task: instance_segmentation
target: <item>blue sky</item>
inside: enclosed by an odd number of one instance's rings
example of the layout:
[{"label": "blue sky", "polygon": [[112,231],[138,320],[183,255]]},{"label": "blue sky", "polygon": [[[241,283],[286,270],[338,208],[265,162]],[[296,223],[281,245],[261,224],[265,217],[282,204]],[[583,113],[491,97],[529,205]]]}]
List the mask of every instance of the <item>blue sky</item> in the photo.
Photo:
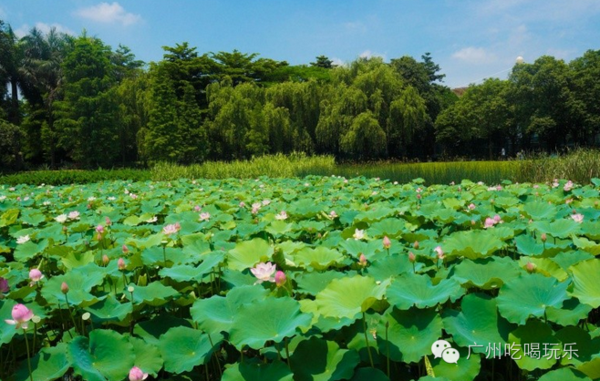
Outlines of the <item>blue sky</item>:
[{"label": "blue sky", "polygon": [[87,0],[3,0],[0,4],[0,19],[9,23],[18,34],[25,34],[33,25],[45,31],[53,25],[59,30],[78,35],[85,28],[90,35],[95,35],[114,48],[120,43],[131,48],[138,58],[147,62],[160,60],[163,54],[162,45],[171,46],[186,41],[200,53],[239,50],[246,53],[259,53],[262,57],[287,61],[291,64],[308,64],[318,55],[325,55],[341,63],[351,61],[360,56],[378,55],[388,60],[406,55],[418,58],[428,51],[446,75],[445,84],[453,88],[479,82],[486,77],[505,78],[519,55],[528,63],[542,55],[550,55],[569,61],[580,56],[588,49],[600,49],[600,0],[372,0],[368,1],[348,0],[241,0],[237,1],[197,0],[123,0],[106,2]]}]

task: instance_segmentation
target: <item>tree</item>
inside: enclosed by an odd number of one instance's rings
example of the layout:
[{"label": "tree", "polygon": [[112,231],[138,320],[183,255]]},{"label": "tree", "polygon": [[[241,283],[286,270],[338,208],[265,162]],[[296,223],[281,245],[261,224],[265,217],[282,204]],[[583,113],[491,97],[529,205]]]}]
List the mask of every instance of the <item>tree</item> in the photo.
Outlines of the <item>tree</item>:
[{"label": "tree", "polygon": [[311,66],[318,67],[326,69],[330,69],[334,67],[332,59],[331,61],[327,56],[321,55],[316,57],[316,61],[310,63]]},{"label": "tree", "polygon": [[215,71],[219,80],[223,79],[226,76],[231,78],[233,85],[236,86],[245,82],[252,82],[261,83],[266,81],[278,68],[288,66],[287,61],[280,62],[270,59],[263,58],[255,59],[260,54],[256,53],[246,54],[234,49],[232,53],[226,52],[211,53],[210,56],[216,63]]},{"label": "tree", "polygon": [[62,65],[65,80],[64,89],[64,100],[57,102],[59,118],[56,123],[59,134],[59,145],[67,151],[72,160],[85,167],[111,167],[119,156],[118,131],[120,127],[117,120],[118,109],[114,87],[115,81],[110,60],[111,53],[109,48],[98,39],[89,37],[84,34],[75,40],[73,49],[65,58]]},{"label": "tree", "polygon": [[385,155],[386,139],[385,133],[372,113],[368,111],[360,114],[353,120],[349,130],[341,137],[341,147],[342,151],[359,160],[372,159],[383,157]]},{"label": "tree", "polygon": [[2,79],[0,86],[5,87],[7,84],[10,89],[10,101],[8,105],[8,122],[18,125],[21,121],[20,105],[18,95],[20,87],[25,92],[27,85],[20,69],[22,65],[23,55],[23,51],[21,46],[11,27],[0,20],[0,79]]}]

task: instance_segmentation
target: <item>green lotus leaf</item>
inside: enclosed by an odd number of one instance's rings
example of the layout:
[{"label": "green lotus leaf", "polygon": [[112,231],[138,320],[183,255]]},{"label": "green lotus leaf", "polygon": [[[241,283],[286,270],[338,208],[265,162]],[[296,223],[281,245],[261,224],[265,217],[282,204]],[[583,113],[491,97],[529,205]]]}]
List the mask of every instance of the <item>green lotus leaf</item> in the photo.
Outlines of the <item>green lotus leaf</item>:
[{"label": "green lotus leaf", "polygon": [[151,216],[148,218],[144,220],[137,216],[133,215],[128,217],[122,222],[124,225],[131,226],[136,226],[140,224],[150,218],[151,218]]},{"label": "green lotus leaf", "polygon": [[570,268],[573,278],[574,288],[572,292],[572,295],[578,298],[580,302],[589,305],[593,308],[598,308],[600,305],[600,282],[598,282],[598,274],[600,274],[600,259],[590,259],[574,265]]},{"label": "green lotus leaf", "polygon": [[204,277],[211,272],[218,265],[224,260],[224,252],[217,251],[209,254],[205,254],[200,257],[204,260],[198,266],[194,267],[189,264],[185,265],[176,265],[170,268],[164,268],[159,271],[159,274],[163,277],[170,278],[178,282],[196,281],[201,282]]},{"label": "green lotus leaf", "polygon": [[[170,299],[180,295],[177,291],[170,286],[166,286],[157,281],[151,283],[147,286],[129,285],[134,288],[133,295],[133,304],[145,304],[156,307],[168,303]],[[128,291],[125,292],[127,299],[131,301],[131,293]]]},{"label": "green lotus leaf", "polygon": [[[68,348],[66,343],[59,343],[55,346],[42,348],[31,360],[31,366],[32,370],[31,375],[34,380],[54,380],[62,377],[71,366],[67,357],[67,352]],[[26,381],[30,380],[28,367],[26,362],[24,361],[21,365],[16,374],[16,381]]]},{"label": "green lotus leaf", "polygon": [[547,233],[553,237],[560,238],[565,238],[569,237],[573,234],[578,234],[580,230],[581,225],[570,218],[566,218],[562,219],[559,219],[552,222],[544,221],[537,221],[530,225],[543,233]]},{"label": "green lotus leaf", "polygon": [[555,262],[563,269],[567,271],[573,265],[586,260],[594,258],[594,256],[586,252],[582,251],[564,251],[566,252],[561,252],[554,256],[550,258]]},{"label": "green lotus leaf", "polygon": [[294,370],[294,380],[301,381],[329,381],[344,380],[350,378],[354,373],[354,368],[359,364],[360,360],[358,353],[352,350],[341,349],[337,343],[332,341],[326,341],[313,336],[310,339],[301,341],[295,349],[291,359],[291,365]]},{"label": "green lotus leaf", "polygon": [[158,246],[162,244],[164,236],[162,233],[158,233],[142,238],[136,239],[130,238],[125,242],[128,246],[130,245],[142,250]]},{"label": "green lotus leaf", "polygon": [[320,292],[316,296],[315,301],[318,307],[319,314],[328,317],[354,319],[360,312],[365,312],[378,300],[382,299],[388,284],[385,282],[378,286],[372,277],[360,276],[356,276],[333,280]]},{"label": "green lotus leaf", "polygon": [[544,246],[542,243],[538,242],[530,235],[525,234],[517,237],[515,239],[516,246],[519,253],[520,254],[528,256],[538,256],[544,253]]},{"label": "green lotus leaf", "polygon": [[385,203],[377,206],[373,206],[373,210],[365,211],[367,212],[362,212],[355,216],[354,221],[369,222],[378,221],[393,214],[394,210],[390,208],[385,206]]},{"label": "green lotus leaf", "polygon": [[46,218],[45,218],[44,214],[39,212],[40,211],[35,211],[33,212],[28,210],[24,210],[22,213],[20,220],[24,223],[32,226],[37,227],[40,223],[44,222]]},{"label": "green lotus leaf", "polygon": [[185,254],[183,249],[168,247],[165,249],[157,246],[145,249],[141,253],[141,258],[143,265],[150,266],[165,266],[165,255],[166,257],[167,265],[171,266],[171,264],[189,264],[198,262],[198,258]]},{"label": "green lotus leaf", "polygon": [[[382,249],[382,243],[378,240],[367,242],[359,240],[352,239],[348,239],[343,241],[340,245],[348,254],[358,259],[361,253],[368,257],[372,256],[376,251]],[[354,234],[354,229],[352,229],[352,234]]]},{"label": "green lotus leaf", "polygon": [[417,275],[409,273],[393,280],[391,285],[387,291],[387,298],[391,304],[402,310],[406,310],[413,306],[420,308],[434,307],[439,303],[444,303],[449,299],[454,302],[466,292],[457,281],[453,279],[445,279],[441,281],[436,285],[432,285],[432,279],[426,275]]},{"label": "green lotus leaf", "polygon": [[233,324],[234,319],[240,308],[245,304],[251,303],[266,298],[268,291],[262,287],[256,286],[242,286],[233,288],[225,297],[215,295],[206,299],[200,299],[196,300],[190,310],[190,313],[194,321],[198,323],[199,328],[210,334],[218,334],[222,332],[229,332]]},{"label": "green lotus leaf", "polygon": [[[569,365],[578,367],[593,360],[595,358],[599,357],[600,349],[600,337],[592,338],[589,332],[579,327],[573,326],[569,326],[562,329],[555,334],[556,338],[562,342],[562,346],[561,365]],[[589,373],[588,376],[593,377]],[[598,378],[596,376],[592,378]]]},{"label": "green lotus leaf", "polygon": [[444,242],[442,247],[447,256],[460,256],[471,259],[475,259],[488,256],[492,254],[503,247],[504,243],[492,233],[488,231],[478,230],[471,230],[467,231],[462,231],[451,234]]},{"label": "green lotus leaf", "polygon": [[578,381],[576,380],[585,381],[593,381],[583,373],[577,370],[570,368],[561,368],[554,370],[548,372],[538,379],[541,381],[562,381],[569,380]]},{"label": "green lotus leaf", "polygon": [[[444,327],[447,332],[451,334],[456,344],[463,347],[467,347],[472,346],[472,352],[479,353],[484,353],[490,344],[500,344],[504,347],[508,334],[512,327],[503,318],[498,315],[496,300],[484,294],[468,294],[461,301],[461,312],[450,310],[445,313],[444,322]],[[473,344],[482,345],[476,347]]]},{"label": "green lotus leaf", "polygon": [[[97,265],[92,264],[85,267],[72,270],[63,275],[55,276],[49,279],[42,289],[41,294],[50,304],[54,305],[61,304],[65,309],[67,297],[70,305],[74,305],[84,307],[94,304],[99,298],[90,293],[93,287],[100,285],[103,282],[104,274]],[[64,281],[70,287],[67,296],[61,290],[61,286]]]},{"label": "green lotus leaf", "polygon": [[324,333],[329,332],[333,330],[338,330],[342,328],[351,325],[356,319],[345,318],[341,318],[327,317],[320,315],[317,304],[314,300],[308,299],[303,299],[299,301],[300,305],[301,312],[312,314],[312,320],[310,326],[310,330],[314,329],[320,332]]},{"label": "green lotus leaf", "polygon": [[572,238],[575,245],[577,247],[595,256],[599,254],[600,254],[600,244],[583,237],[578,237],[574,235]]},{"label": "green lotus leaf", "polygon": [[283,221],[276,220],[271,223],[266,229],[267,232],[275,236],[280,236],[288,233],[293,230],[293,226],[295,226],[291,223],[287,223]]},{"label": "green lotus leaf", "polygon": [[[438,313],[433,309],[420,309],[413,307],[408,310],[402,310],[392,307],[386,313],[377,328],[377,343],[380,353],[389,356],[394,361],[409,363],[415,363],[420,361],[424,355],[430,353],[431,344],[441,337],[443,327],[442,320]],[[386,323],[388,326],[386,334]]]},{"label": "green lotus leaf", "polygon": [[579,321],[586,318],[592,309],[592,307],[586,304],[581,303],[577,298],[571,298],[564,301],[562,308],[549,307],[547,310],[547,319],[552,322],[562,325],[562,326],[577,325]]},{"label": "green lotus leaf", "polygon": [[403,274],[420,270],[424,264],[419,262],[413,263],[410,262],[407,254],[394,254],[396,255],[385,256],[384,258],[374,261],[372,265],[368,266],[365,271],[370,276],[379,281],[381,281],[393,277],[397,277]]},{"label": "green lotus leaf", "polygon": [[74,369],[76,374],[82,376],[84,380],[93,381],[99,381],[112,380],[119,381],[127,377],[129,371],[134,365],[135,356],[133,351],[133,347],[125,337],[116,332],[108,330],[97,330],[90,331],[89,338],[80,336],[72,340],[69,344],[68,358]]},{"label": "green lotus leaf", "polygon": [[129,341],[133,346],[135,357],[134,364],[145,373],[148,373],[156,377],[163,366],[163,360],[158,347],[154,345],[146,343],[144,340],[134,337],[129,337]]},{"label": "green lotus leaf", "polygon": [[560,282],[565,281],[569,277],[566,271],[561,268],[556,262],[549,258],[520,257],[518,264],[523,268],[526,268],[527,264],[531,263],[535,265],[535,272],[543,275],[548,277],[552,277],[556,278]]},{"label": "green lotus leaf", "polygon": [[18,219],[20,213],[20,209],[7,209],[0,217],[0,228],[12,225],[16,223]]},{"label": "green lotus leaf", "polygon": [[521,326],[509,334],[508,340],[511,350],[507,355],[513,359],[521,369],[532,371],[535,369],[548,369],[552,367],[562,355],[562,347],[560,342],[555,336],[550,326],[537,319],[529,319],[527,323]]},{"label": "green lotus leaf", "polygon": [[[212,354],[213,346],[208,335],[191,328],[180,326],[171,328],[160,337],[160,341],[157,345],[164,361],[164,367],[167,372],[177,373],[188,372],[192,370],[195,366],[205,364]],[[219,342],[213,342],[215,346]]]},{"label": "green lotus leaf", "polygon": [[94,262],[95,256],[93,251],[80,252],[76,251],[72,251],[68,254],[62,258],[62,262],[66,269],[70,270],[81,267]]},{"label": "green lotus leaf", "polygon": [[520,272],[519,268],[514,261],[507,257],[491,257],[479,259],[472,261],[467,258],[454,267],[453,279],[457,280],[461,285],[474,286],[486,290],[497,288],[501,287],[504,283],[509,282],[513,279],[518,276]]},{"label": "green lotus leaf", "polygon": [[387,236],[390,238],[397,238],[403,231],[405,227],[405,221],[395,218],[388,218],[375,223],[374,223],[369,227],[369,231],[373,237],[381,237]]},{"label": "green lotus leaf", "polygon": [[134,328],[134,334],[142,338],[147,343],[158,346],[160,341],[159,338],[170,329],[172,328],[181,326],[191,328],[189,321],[166,314],[163,314],[156,316],[149,320],[145,320],[136,324]]},{"label": "green lotus leaf", "polygon": [[297,285],[297,291],[300,292],[315,296],[325,288],[332,280],[346,277],[348,275],[341,272],[335,271],[328,271],[324,272],[318,272],[302,273],[295,278]]},{"label": "green lotus leaf", "polygon": [[463,209],[465,205],[465,200],[463,200],[455,198],[447,198],[442,201],[442,202],[447,209],[452,209],[456,210]]},{"label": "green lotus leaf", "polygon": [[555,217],[557,210],[556,206],[543,201],[536,200],[523,204],[523,211],[527,217],[535,221],[544,220],[549,220]]},{"label": "green lotus leaf", "polygon": [[301,312],[299,303],[294,299],[287,297],[280,298],[267,298],[250,304],[246,304],[241,307],[235,317],[230,332],[230,342],[240,350],[246,345],[252,348],[257,349],[264,347],[265,343],[271,340],[277,343],[281,342],[285,337],[289,337],[295,335],[299,327],[307,327],[312,319],[312,315]]},{"label": "green lotus leaf", "polygon": [[588,238],[594,240],[600,240],[600,221],[591,221],[584,219],[583,223],[581,225],[581,229],[583,234]]},{"label": "green lotus leaf", "polygon": [[597,380],[600,376],[600,357],[596,357],[590,361],[580,365],[577,368],[577,370],[583,373],[587,376],[595,380]]},{"label": "green lotus leaf", "polygon": [[222,381],[267,381],[292,381],[294,380],[292,372],[287,365],[282,362],[265,363],[253,362],[246,362],[236,363],[228,366],[223,373]]},{"label": "green lotus leaf", "polygon": [[554,278],[547,277],[536,273],[523,275],[510,281],[502,286],[499,292],[499,296],[496,298],[500,314],[510,322],[524,325],[527,320],[530,316],[539,317],[543,317],[549,307],[561,308],[563,303],[568,297],[566,290],[570,282],[559,282]]},{"label": "green lotus leaf", "polygon": [[[390,380],[385,373],[380,370],[376,368],[358,368],[354,374],[350,381],[388,381]],[[443,381],[445,380],[435,379],[439,381]]]},{"label": "green lotus leaf", "polygon": [[445,377],[440,377],[432,376],[426,375],[428,376],[421,377],[417,380],[422,381],[449,381],[451,380]]},{"label": "green lotus leaf", "polygon": [[110,293],[106,298],[97,302],[92,305],[85,308],[85,311],[87,311],[94,315],[97,321],[123,321],[128,314],[132,312],[132,307],[130,303],[121,303]]},{"label": "green lotus leaf", "polygon": [[16,261],[25,263],[24,262],[28,261],[36,256],[36,255],[41,254],[47,245],[47,241],[43,241],[39,243],[35,243],[31,241],[29,241],[22,244],[18,245],[14,252],[14,257]]},{"label": "green lotus leaf", "polygon": [[458,350],[460,357],[456,363],[447,363],[441,358],[434,358],[431,362],[432,368],[437,380],[439,378],[446,378],[453,381],[474,380],[480,372],[481,368],[481,356],[476,354],[472,354],[469,356],[467,349],[462,348],[458,348]]},{"label": "green lotus leaf", "polygon": [[273,248],[264,240],[259,238],[255,238],[251,240],[238,243],[235,248],[229,251],[228,256],[228,266],[231,270],[240,271],[253,267],[260,262],[268,262],[273,253]]},{"label": "green lotus leaf", "polygon": [[333,265],[343,260],[343,255],[336,250],[327,248],[322,246],[315,248],[305,248],[296,253],[292,258],[292,261],[297,265],[303,267],[309,266],[317,270],[324,270]]}]

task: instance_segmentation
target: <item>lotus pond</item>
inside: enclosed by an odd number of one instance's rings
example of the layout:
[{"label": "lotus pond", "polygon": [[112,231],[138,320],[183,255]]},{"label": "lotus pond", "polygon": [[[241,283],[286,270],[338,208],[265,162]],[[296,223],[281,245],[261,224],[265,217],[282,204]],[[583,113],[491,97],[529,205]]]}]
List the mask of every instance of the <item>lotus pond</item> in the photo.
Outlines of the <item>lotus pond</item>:
[{"label": "lotus pond", "polygon": [[600,179],[585,187],[563,180],[548,184],[486,184],[470,182],[425,187],[420,179],[404,184],[366,178],[308,177],[301,179],[211,180],[160,182],[105,182],[85,185],[0,187],[0,378],[4,380],[51,380],[56,379],[115,380],[169,379],[174,380],[366,380],[587,380],[600,378],[600,259]]}]

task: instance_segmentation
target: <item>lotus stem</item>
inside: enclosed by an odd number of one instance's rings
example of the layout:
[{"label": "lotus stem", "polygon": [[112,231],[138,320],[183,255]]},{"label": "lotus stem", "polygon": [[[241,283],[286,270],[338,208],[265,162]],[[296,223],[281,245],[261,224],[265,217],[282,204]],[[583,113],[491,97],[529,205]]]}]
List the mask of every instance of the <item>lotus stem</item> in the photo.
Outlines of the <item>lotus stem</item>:
[{"label": "lotus stem", "polygon": [[30,379],[30,381],[35,381],[33,380],[31,364],[30,351],[28,342],[27,333],[25,329],[24,328],[24,333],[26,345],[27,357],[28,370]]},{"label": "lotus stem", "polygon": [[385,336],[386,344],[387,356],[386,354],[387,362],[387,375],[389,379],[390,377],[390,347],[388,335],[389,325],[389,321],[386,321],[385,328]]},{"label": "lotus stem", "polygon": [[366,316],[365,312],[363,312],[363,328],[365,339],[366,344],[369,358],[371,367],[374,368],[374,363],[371,351],[370,345],[368,339],[367,331]]},{"label": "lotus stem", "polygon": [[285,339],[284,337],[284,342],[287,359],[287,363],[290,370],[292,370],[291,363],[290,355],[289,354],[289,349],[287,337]]}]

